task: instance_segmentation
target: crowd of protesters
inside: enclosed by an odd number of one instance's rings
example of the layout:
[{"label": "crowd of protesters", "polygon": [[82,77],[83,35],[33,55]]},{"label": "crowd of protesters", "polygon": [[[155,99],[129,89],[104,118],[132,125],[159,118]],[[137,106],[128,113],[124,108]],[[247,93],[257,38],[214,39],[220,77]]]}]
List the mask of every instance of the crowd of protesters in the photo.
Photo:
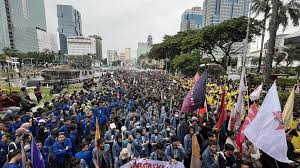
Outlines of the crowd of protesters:
[{"label": "crowd of protesters", "polygon": [[[196,113],[184,113],[180,111],[183,99],[192,84],[192,80],[171,76],[159,71],[144,72],[130,71],[115,71],[106,73],[98,80],[93,80],[83,83],[82,89],[69,94],[63,92],[50,102],[44,102],[44,106],[33,113],[31,109],[43,98],[38,88],[34,90],[37,101],[33,100],[27,93],[26,88],[22,88],[20,92],[13,92],[9,95],[3,91],[0,91],[0,111],[2,115],[0,123],[0,167],[8,168],[31,167],[31,143],[32,137],[36,140],[47,168],[68,168],[72,167],[91,168],[118,168],[134,159],[143,158],[162,161],[167,161],[173,164],[183,162],[186,167],[190,167],[192,152],[192,136],[196,134],[201,150],[201,168],[238,168],[289,167],[289,165],[278,162],[262,152],[247,139],[243,144],[243,150],[239,150],[235,142],[236,132],[226,131],[228,119],[220,130],[214,128],[218,117],[218,107],[220,99],[220,82],[210,80],[207,91],[207,113],[200,115]],[[289,159],[294,161],[299,159],[300,145],[299,132],[295,129],[289,131],[287,135]],[[227,87],[227,108],[229,113],[237,96],[237,87],[231,82]],[[96,122],[99,124],[101,138],[95,143]]]}]

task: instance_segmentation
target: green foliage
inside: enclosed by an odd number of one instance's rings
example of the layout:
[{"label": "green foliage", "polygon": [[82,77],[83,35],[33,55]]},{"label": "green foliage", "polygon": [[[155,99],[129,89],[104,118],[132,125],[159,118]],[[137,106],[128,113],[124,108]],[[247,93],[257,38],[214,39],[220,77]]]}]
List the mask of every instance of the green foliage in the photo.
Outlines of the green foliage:
[{"label": "green foliage", "polygon": [[[9,48],[4,48],[3,51],[5,53],[1,56],[3,60],[7,56],[11,57],[15,57],[19,58],[19,61],[22,62],[22,60],[26,60],[32,59],[32,63],[35,64],[42,62],[46,62],[50,63],[54,61],[55,57],[55,53],[51,51],[47,50],[46,50],[42,52],[28,52],[26,53],[20,52],[17,50]],[[25,62],[27,61],[23,61]]]},{"label": "green foliage", "polygon": [[93,61],[91,57],[88,55],[81,55],[79,56],[69,56],[69,61],[71,66],[79,69],[90,69]]},{"label": "green foliage", "polygon": [[199,53],[195,52],[188,54],[184,54],[178,55],[172,60],[171,65],[176,69],[180,70],[182,74],[189,76],[193,76],[197,71],[199,68],[200,63],[201,65],[201,56]]},{"label": "green foliage", "polygon": [[153,45],[150,51],[147,55],[149,58],[154,59],[163,59],[168,58],[172,60],[176,55],[180,55],[181,51],[182,40],[188,36],[197,32],[193,30],[187,30],[189,31],[179,32],[175,35],[171,36],[172,35],[165,35],[163,39],[163,42],[156,44]]},{"label": "green foliage", "polygon": [[[248,21],[247,17],[241,17],[225,21],[220,24],[207,26],[203,28],[196,33],[188,36],[183,40],[182,44],[182,48],[183,52],[190,52],[196,49],[200,49],[205,53],[212,56],[214,62],[220,65],[225,69],[231,64],[231,55],[241,53],[243,47],[236,49],[232,48],[235,43],[242,42],[246,38],[247,30],[247,25]],[[261,27],[261,23],[254,19],[250,19],[250,25],[249,42],[253,41],[255,35],[260,35]],[[220,48],[224,55],[221,61],[218,61],[214,54],[217,48]]]}]

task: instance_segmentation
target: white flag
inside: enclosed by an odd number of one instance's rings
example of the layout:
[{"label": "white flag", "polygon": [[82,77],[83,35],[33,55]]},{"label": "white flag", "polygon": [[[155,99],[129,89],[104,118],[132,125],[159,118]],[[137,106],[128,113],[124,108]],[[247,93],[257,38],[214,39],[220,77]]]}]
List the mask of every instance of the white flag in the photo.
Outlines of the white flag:
[{"label": "white flag", "polygon": [[283,124],[282,117],[282,113],[278,95],[277,90],[276,83],[274,83],[267,94],[255,118],[248,126],[244,131],[245,136],[256,146],[264,152],[273,158],[281,162],[288,163],[292,163],[287,157],[287,143]]},{"label": "white flag", "polygon": [[245,110],[244,95],[244,91],[248,90],[247,89],[247,87],[245,85],[245,71],[243,68],[240,80],[239,88],[239,92],[237,101],[234,106],[230,116],[230,122],[228,125],[228,130],[231,131],[238,130],[240,126],[241,120],[241,118],[245,115],[246,109]]},{"label": "white flag", "polygon": [[262,91],[263,85],[262,83],[261,85],[260,85],[251,93],[249,97],[250,97],[251,101],[258,100],[260,97]]}]

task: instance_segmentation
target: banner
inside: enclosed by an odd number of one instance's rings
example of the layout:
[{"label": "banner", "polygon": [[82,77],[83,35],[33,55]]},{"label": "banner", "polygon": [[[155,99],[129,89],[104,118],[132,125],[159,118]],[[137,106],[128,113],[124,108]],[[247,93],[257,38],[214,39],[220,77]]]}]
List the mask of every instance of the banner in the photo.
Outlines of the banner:
[{"label": "banner", "polygon": [[133,160],[126,164],[120,167],[121,168],[184,168],[184,166],[182,162],[178,162],[175,164],[171,164],[168,162],[164,161],[150,160],[139,159],[137,160]]}]

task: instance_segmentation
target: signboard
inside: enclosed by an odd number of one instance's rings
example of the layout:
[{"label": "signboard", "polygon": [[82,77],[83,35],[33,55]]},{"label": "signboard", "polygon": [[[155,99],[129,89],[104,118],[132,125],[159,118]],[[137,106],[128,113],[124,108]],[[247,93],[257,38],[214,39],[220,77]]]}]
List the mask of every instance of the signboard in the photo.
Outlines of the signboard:
[{"label": "signboard", "polygon": [[175,164],[170,164],[170,162],[163,161],[151,160],[139,159],[137,160],[133,160],[126,164],[120,167],[121,168],[184,168],[184,166],[182,162],[178,162]]}]

